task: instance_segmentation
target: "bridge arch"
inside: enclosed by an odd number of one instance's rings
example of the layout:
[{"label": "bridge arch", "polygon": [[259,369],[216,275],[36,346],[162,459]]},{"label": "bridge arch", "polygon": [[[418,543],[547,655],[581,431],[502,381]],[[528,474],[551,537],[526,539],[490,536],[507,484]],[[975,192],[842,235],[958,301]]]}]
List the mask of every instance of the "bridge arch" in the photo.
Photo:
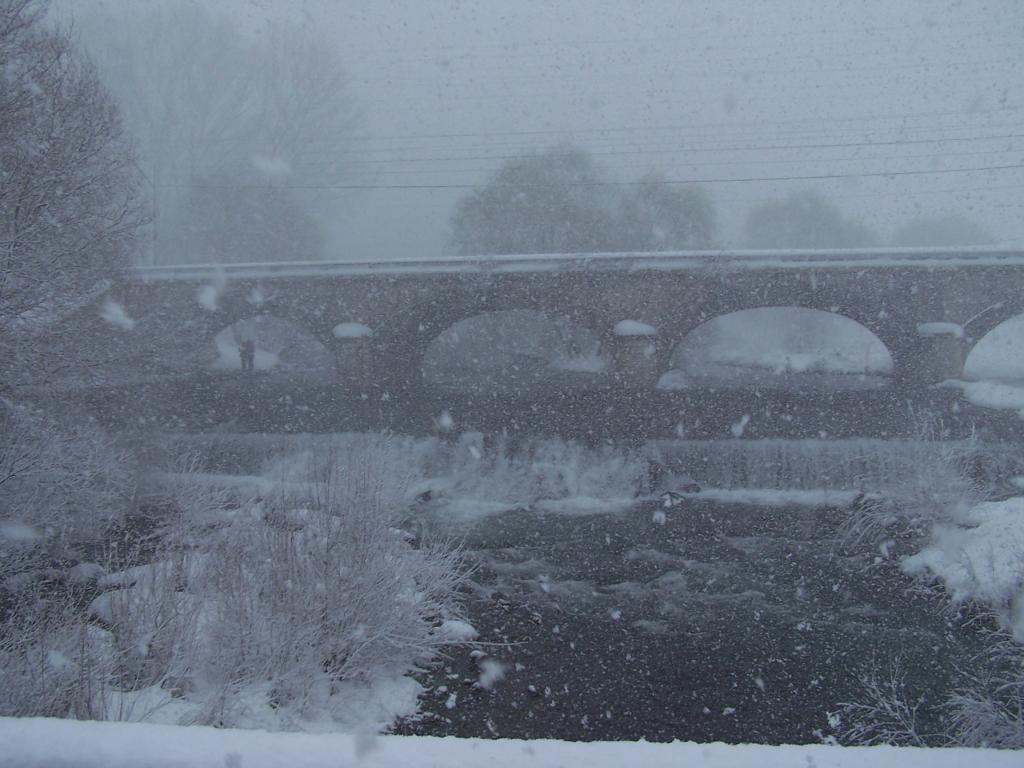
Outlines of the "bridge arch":
[{"label": "bridge arch", "polygon": [[683,389],[692,387],[735,388],[755,386],[774,388],[866,389],[886,386],[895,368],[892,353],[878,336],[858,321],[834,312],[798,306],[769,306],[736,310],[711,318],[690,331],[673,346],[669,359],[669,369],[658,381],[659,389]]},{"label": "bridge arch", "polygon": [[217,331],[212,340],[212,350],[206,349],[203,355],[209,359],[209,368],[218,371],[237,371],[241,369],[241,359],[238,348],[245,342],[252,342],[254,346],[254,367],[256,371],[323,376],[333,375],[335,366],[334,355],[327,346],[303,325],[293,320],[266,313],[258,313],[235,321]]},{"label": "bridge arch", "polygon": [[428,386],[458,390],[514,391],[544,384],[562,387],[585,386],[599,380],[609,369],[609,360],[602,350],[599,334],[560,315],[532,309],[502,309],[483,312],[458,320],[433,338],[426,346],[420,363],[423,379]]},{"label": "bridge arch", "polygon": [[999,318],[978,336],[968,351],[963,368],[964,379],[983,380],[990,379],[1024,381],[1024,313],[1004,318]]}]

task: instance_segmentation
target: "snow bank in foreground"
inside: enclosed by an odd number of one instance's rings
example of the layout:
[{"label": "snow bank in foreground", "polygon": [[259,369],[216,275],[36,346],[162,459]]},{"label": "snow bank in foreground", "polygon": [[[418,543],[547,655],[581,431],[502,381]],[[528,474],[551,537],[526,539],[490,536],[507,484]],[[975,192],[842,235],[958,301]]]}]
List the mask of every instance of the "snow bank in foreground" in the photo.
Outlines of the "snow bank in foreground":
[{"label": "snow bank in foreground", "polygon": [[929,546],[904,561],[903,569],[912,575],[932,577],[942,582],[954,601],[962,603],[975,602],[984,604],[996,610],[1011,629],[1018,640],[1024,642],[1024,496],[1001,501],[978,504],[963,515],[957,524],[936,526]]},{"label": "snow bank in foreground", "polygon": [[597,742],[583,743],[389,736],[385,737],[254,732],[200,727],[183,728],[170,726],[7,718],[0,720],[0,735],[4,764],[24,768],[181,768],[256,768],[290,766],[306,768],[350,766],[369,768],[424,768],[431,766],[545,767],[550,766],[601,768],[605,766],[641,765],[649,768],[687,766],[698,768],[764,768],[817,765],[838,768],[951,768],[982,763],[988,768],[1019,767],[1020,755],[1012,751],[878,747],[853,748],[819,745],[781,746],[628,742]]}]

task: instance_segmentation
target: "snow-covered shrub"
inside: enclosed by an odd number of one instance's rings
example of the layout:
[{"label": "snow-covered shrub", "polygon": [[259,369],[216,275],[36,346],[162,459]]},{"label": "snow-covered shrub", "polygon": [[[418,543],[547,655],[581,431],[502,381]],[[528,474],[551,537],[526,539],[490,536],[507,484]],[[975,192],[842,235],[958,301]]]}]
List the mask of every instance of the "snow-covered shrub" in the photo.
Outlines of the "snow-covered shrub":
[{"label": "snow-covered shrub", "polygon": [[230,722],[237,714],[235,695],[247,689],[265,691],[266,705],[306,715],[311,706],[323,706],[335,684],[353,680],[368,681],[381,674],[402,674],[433,654],[444,641],[432,632],[439,619],[456,613],[454,598],[459,581],[458,562],[451,552],[427,549],[413,550],[371,510],[329,508],[294,517],[302,522],[285,528],[267,522],[237,523],[216,540],[203,575],[202,647],[195,671],[197,687],[217,692],[204,718],[212,722]]},{"label": "snow-covered shrub", "polygon": [[987,481],[976,470],[985,455],[983,449],[976,440],[951,440],[936,419],[922,417],[918,422],[916,438],[906,443],[895,457],[879,489],[881,495],[876,499],[864,498],[851,509],[843,528],[843,540],[848,544],[875,543],[883,539],[908,540],[919,543],[939,524],[956,518],[986,496],[989,490]]},{"label": "snow-covered shrub", "polygon": [[85,622],[81,609],[89,579],[76,579],[87,570],[65,570],[68,562],[79,558],[83,549],[98,548],[127,511],[134,493],[136,479],[132,460],[116,442],[92,425],[64,421],[60,425],[38,408],[4,402],[0,404],[0,715],[96,717],[93,695],[109,678],[113,664],[102,630]]},{"label": "snow-covered shrub", "polygon": [[168,548],[160,552],[161,558],[149,564],[133,567],[101,578],[98,585],[106,590],[89,603],[88,614],[98,625],[110,631],[115,658],[112,682],[118,690],[133,691],[155,685],[175,684],[187,675],[194,657],[202,599],[199,593],[199,576],[204,558],[202,553]]},{"label": "snow-covered shrub", "polygon": [[1017,497],[996,502],[979,503],[945,522],[936,525],[928,544],[920,551],[904,560],[903,569],[909,574],[939,583],[954,603],[980,605],[994,612],[1011,631],[1019,642],[1024,642],[1024,498]]},{"label": "snow-covered shrub", "polygon": [[858,701],[841,703],[838,711],[829,715],[830,723],[842,743],[861,746],[883,744],[903,746],[927,746],[928,737],[921,732],[918,713],[923,700],[912,696],[907,689],[906,676],[902,666],[902,660],[898,655],[884,668],[874,659],[861,681],[862,697]]},{"label": "snow-covered shrub", "polygon": [[[301,719],[328,719],[334,711],[351,711],[353,689],[386,679],[393,681],[453,641],[441,628],[459,617],[458,592],[466,576],[458,550],[440,543],[411,547],[391,523],[396,514],[384,475],[389,470],[369,453],[325,451],[298,473],[309,481],[278,484],[256,499],[230,501],[237,508],[222,510],[223,495],[209,490],[209,478],[188,457],[176,465],[180,471],[161,475],[167,519],[150,563],[135,565],[137,553],[119,553],[112,543],[105,575],[73,588],[71,580],[52,584],[36,580],[17,581],[20,591],[0,616],[0,714],[196,722],[289,728]],[[213,512],[218,525],[208,525]]]},{"label": "snow-covered shrub", "polygon": [[144,502],[144,510],[139,510],[134,514],[146,516],[154,534],[161,537],[165,545],[171,541],[185,542],[205,529],[222,523],[228,511],[241,505],[237,492],[222,483],[213,482],[202,470],[202,457],[195,451],[181,451],[166,458],[161,468],[147,473],[140,488],[140,500]]},{"label": "snow-covered shrub", "polygon": [[972,672],[959,690],[949,699],[950,733],[953,742],[961,746],[1024,749],[1024,647],[1003,633],[996,635],[985,653],[977,659]]},{"label": "snow-covered shrub", "polygon": [[130,459],[110,437],[91,425],[57,424],[39,411],[25,406],[0,406],[0,583],[6,577],[30,567],[45,564],[47,560],[66,556],[73,546],[102,539],[109,527],[123,515],[134,493],[135,476]]},{"label": "snow-covered shrub", "polygon": [[38,582],[26,582],[23,590],[18,590],[0,625],[0,716],[42,716],[92,719],[100,715],[95,706],[95,695],[112,677],[113,659],[109,633],[84,621],[76,603],[80,595],[65,593],[56,594]]},{"label": "snow-covered shrub", "polygon": [[339,703],[331,697],[344,684],[404,674],[450,641],[435,630],[443,620],[458,617],[457,592],[464,576],[458,551],[438,545],[413,549],[391,525],[394,515],[381,468],[372,456],[328,451],[294,473],[312,482],[287,481],[261,499],[238,510],[216,529],[205,529],[184,548],[182,537],[173,537],[161,561],[105,578],[101,584],[112,588],[91,603],[92,613],[112,630],[126,668],[135,674],[128,685],[173,687],[191,707],[188,721],[240,725],[256,722],[287,727],[298,719],[323,716]]}]

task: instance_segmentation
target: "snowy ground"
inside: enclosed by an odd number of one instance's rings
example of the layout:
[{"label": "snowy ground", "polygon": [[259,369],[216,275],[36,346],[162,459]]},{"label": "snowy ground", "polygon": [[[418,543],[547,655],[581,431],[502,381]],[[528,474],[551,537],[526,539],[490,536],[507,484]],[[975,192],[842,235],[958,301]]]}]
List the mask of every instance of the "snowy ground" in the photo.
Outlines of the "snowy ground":
[{"label": "snowy ground", "polygon": [[993,502],[981,503],[936,527],[926,548],[904,561],[904,570],[913,575],[930,576],[941,582],[956,604],[980,604],[995,610],[1017,641],[1024,643],[1024,496]]},{"label": "snowy ground", "polygon": [[560,768],[638,765],[648,768],[687,766],[698,768],[773,768],[777,766],[818,766],[825,768],[956,768],[980,761],[989,768],[1019,767],[1021,757],[1017,753],[955,749],[933,750],[883,747],[847,748],[824,746],[729,746],[721,744],[584,743],[428,738],[287,734],[191,727],[187,731],[171,726],[105,723],[39,719],[0,719],[1,762],[13,768],[281,768],[339,768],[346,765],[364,768],[446,768],[464,766]]},{"label": "snowy ground", "polygon": [[[894,658],[902,659],[911,692],[937,704],[947,692],[953,669],[979,649],[976,635],[922,594],[899,565],[899,544],[848,552],[836,536],[861,481],[887,478],[907,455],[925,461],[921,446],[863,441],[851,446],[815,440],[795,445],[784,441],[663,442],[638,449],[584,447],[556,440],[534,441],[514,451],[467,432],[449,444],[432,439],[359,435],[218,439],[206,445],[206,459],[220,471],[193,476],[193,482],[230,487],[240,500],[266,496],[274,485],[284,494],[302,494],[308,457],[318,455],[360,456],[388,469],[381,491],[395,509],[407,509],[406,530],[455,536],[477,567],[468,607],[475,646],[457,646],[421,675],[353,696],[352,711],[328,723],[302,722],[300,730],[330,730],[343,722],[356,731],[374,731],[411,712],[419,692],[422,714],[402,721],[402,733],[435,736],[557,738],[582,741],[632,739],[784,743],[813,743],[831,736],[838,706],[859,696],[865,676]],[[666,487],[682,488],[686,468],[712,458],[704,476],[730,486],[687,491],[667,507],[659,494]],[[139,703],[151,722],[181,722],[180,701],[156,690],[164,699]],[[938,540],[936,553],[918,569],[939,571],[953,589],[954,570],[940,568],[951,547]],[[271,717],[240,720],[250,727],[282,727]],[[991,552],[978,545],[976,561],[991,562]],[[964,526],[984,531],[986,520],[971,518]],[[225,461],[250,474],[223,474]],[[656,456],[664,469],[653,473],[649,457]],[[1003,572],[1019,576],[1010,557]],[[1014,510],[999,508],[996,523]],[[834,489],[814,488],[823,477]]]}]

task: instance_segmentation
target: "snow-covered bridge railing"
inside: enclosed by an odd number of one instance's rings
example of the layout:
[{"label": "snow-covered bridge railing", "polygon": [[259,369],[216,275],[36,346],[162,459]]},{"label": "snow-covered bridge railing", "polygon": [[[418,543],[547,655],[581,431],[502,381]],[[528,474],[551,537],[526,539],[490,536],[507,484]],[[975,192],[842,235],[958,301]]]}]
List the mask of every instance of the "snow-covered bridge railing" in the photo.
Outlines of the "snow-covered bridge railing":
[{"label": "snow-covered bridge railing", "polygon": [[1024,267],[1024,250],[982,247],[952,248],[890,248],[817,250],[733,250],[623,253],[502,255],[463,257],[216,264],[189,264],[138,268],[135,273],[142,280],[181,280],[188,281],[231,278],[271,280],[277,278],[428,274],[489,273],[604,272],[658,271],[815,269],[820,270],[860,268],[878,269],[895,268],[916,268],[920,269],[1007,266]]}]

